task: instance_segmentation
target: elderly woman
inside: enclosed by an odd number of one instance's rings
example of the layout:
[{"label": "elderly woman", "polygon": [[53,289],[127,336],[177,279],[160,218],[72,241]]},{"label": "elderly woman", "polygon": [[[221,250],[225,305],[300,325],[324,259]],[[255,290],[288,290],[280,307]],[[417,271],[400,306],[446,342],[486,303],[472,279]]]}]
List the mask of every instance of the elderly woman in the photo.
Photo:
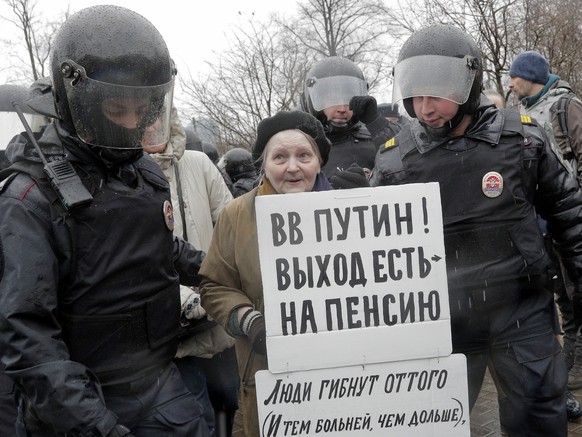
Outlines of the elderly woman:
[{"label": "elderly woman", "polygon": [[267,363],[265,342],[264,303],[259,259],[255,205],[256,196],[327,190],[333,189],[321,170],[328,157],[330,146],[319,121],[310,114],[297,111],[281,111],[272,117],[262,120],[257,127],[257,138],[252,151],[256,166],[260,168],[262,176],[261,184],[251,191],[235,199],[225,206],[216,224],[211,244],[200,272],[202,305],[210,316],[224,326],[228,333],[237,338],[235,343],[241,380],[241,407],[246,437],[260,436],[256,398],[255,374],[258,370],[267,369]]}]

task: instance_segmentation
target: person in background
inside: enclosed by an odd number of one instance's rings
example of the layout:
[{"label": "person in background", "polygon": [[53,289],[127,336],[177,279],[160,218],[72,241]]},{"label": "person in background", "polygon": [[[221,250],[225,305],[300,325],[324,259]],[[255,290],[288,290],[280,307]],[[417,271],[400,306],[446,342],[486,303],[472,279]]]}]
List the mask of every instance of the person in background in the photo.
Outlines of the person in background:
[{"label": "person in background", "polygon": [[219,154],[218,150],[214,144],[208,141],[202,141],[202,150],[210,159],[215,165],[217,164],[220,158],[220,154]]},{"label": "person in background", "polygon": [[[181,335],[175,362],[187,386],[204,408],[204,413],[211,435],[231,435],[233,419],[238,405],[238,371],[232,338],[217,324],[207,318],[203,309],[199,304],[198,287],[181,286],[182,324],[190,327],[189,332]],[[186,150],[187,135],[179,120],[177,109],[172,106],[170,140],[165,143],[163,138],[149,138],[158,134],[157,123],[147,128],[144,137],[144,149],[162,169],[170,184],[174,209],[174,233],[203,251],[207,251],[210,243],[214,225],[222,208],[233,199],[218,169],[202,151]]]},{"label": "person in background", "polygon": [[232,183],[232,193],[235,198],[252,190],[259,183],[258,174],[253,163],[252,153],[247,150],[242,148],[233,148],[226,152],[220,159],[217,165],[220,170],[227,174]]},{"label": "person in background", "polygon": [[[401,48],[395,68],[394,101],[401,101],[413,121],[378,150],[371,186],[436,182],[440,184],[448,281],[453,353],[463,353],[467,360],[470,409],[475,403],[488,365],[492,366],[505,397],[500,407],[502,423],[510,436],[567,436],[566,393],[567,371],[557,337],[559,326],[553,295],[548,287],[547,271],[550,262],[536,213],[546,220],[559,246],[564,263],[576,278],[582,293],[582,192],[553,148],[544,130],[532,120],[522,118],[516,110],[500,110],[482,96],[483,61],[477,44],[465,31],[453,25],[431,25],[413,33]],[[364,96],[358,107],[366,107]]]},{"label": "person in background", "polygon": [[[326,135],[331,142],[332,146],[328,162],[323,168],[326,177],[331,181],[332,176],[339,172],[347,170],[353,163],[367,172],[373,168],[375,154],[378,146],[364,124],[377,123],[379,116],[376,112],[371,118],[364,114],[359,118],[354,116],[349,104],[351,97],[367,94],[368,90],[368,85],[360,68],[349,59],[340,57],[328,57],[317,62],[307,73],[301,98],[301,110],[309,113],[317,118],[323,125]],[[387,127],[392,135],[399,130],[399,125],[382,123],[382,127]]]},{"label": "person in background", "polygon": [[186,150],[193,150],[203,152],[202,142],[198,134],[195,129],[194,122],[190,122],[183,126],[186,136]]},{"label": "person in background", "polygon": [[[518,108],[522,114],[532,117],[543,126],[552,142],[556,145],[571,168],[573,177],[577,178],[579,185],[582,181],[580,162],[582,164],[582,103],[573,92],[569,84],[558,76],[549,73],[549,64],[545,57],[536,51],[521,52],[513,61],[509,71],[510,80],[509,87],[520,101]],[[580,332],[582,321],[574,318],[573,307],[574,285],[562,263],[558,251],[550,246],[548,250],[552,250],[555,267],[554,270],[557,280],[553,282],[557,303],[561,313],[563,336],[563,352],[569,372],[568,377],[568,390],[574,390],[582,387],[582,336]],[[567,411],[569,420],[576,420],[582,416],[582,409],[578,401],[572,393],[567,391]],[[551,243],[551,234],[547,236]]]},{"label": "person in background", "polygon": [[384,117],[390,122],[397,123],[401,125],[407,124],[410,122],[407,118],[400,114],[399,107],[398,103],[383,103],[378,105],[378,113]]},{"label": "person in background", "polygon": [[261,184],[250,192],[235,199],[224,208],[217,222],[210,247],[201,270],[201,293],[202,305],[210,315],[234,337],[241,380],[241,406],[245,437],[257,437],[261,435],[259,428],[255,381],[255,373],[267,367],[263,293],[258,250],[257,227],[254,204],[257,196],[272,195],[285,195],[293,193],[328,190],[332,188],[321,169],[328,159],[330,144],[319,121],[309,114],[299,111],[282,111],[261,121],[257,128],[257,137],[252,149],[254,161],[260,171]]},{"label": "person in background", "polygon": [[[8,377],[15,383],[19,396],[18,437],[81,436],[209,436],[200,405],[188,390],[172,360],[176,353],[180,311],[180,285],[198,285],[198,270],[205,254],[173,234],[174,224],[169,185],[158,165],[143,152],[142,141],[146,128],[156,121],[167,142],[175,71],[166,43],[156,28],[142,16],[124,7],[101,5],[83,9],[69,17],[55,35],[50,65],[52,86],[52,106],[46,115],[55,118],[38,139],[38,149],[30,142],[18,142],[6,152],[12,165],[0,191],[0,312],[0,359]],[[66,175],[66,184],[59,183],[60,177],[46,178],[45,169],[51,174]]]}]

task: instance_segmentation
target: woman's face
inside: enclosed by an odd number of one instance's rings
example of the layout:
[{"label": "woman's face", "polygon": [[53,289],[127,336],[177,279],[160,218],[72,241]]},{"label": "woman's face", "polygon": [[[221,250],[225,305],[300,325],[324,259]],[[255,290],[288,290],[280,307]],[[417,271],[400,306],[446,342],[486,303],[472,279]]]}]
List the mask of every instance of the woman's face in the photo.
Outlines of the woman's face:
[{"label": "woman's face", "polygon": [[277,193],[282,194],[300,192],[308,192],[312,190],[321,167],[320,160],[313,145],[303,133],[297,130],[285,130],[276,134],[268,141],[265,149],[264,170],[266,176]]}]

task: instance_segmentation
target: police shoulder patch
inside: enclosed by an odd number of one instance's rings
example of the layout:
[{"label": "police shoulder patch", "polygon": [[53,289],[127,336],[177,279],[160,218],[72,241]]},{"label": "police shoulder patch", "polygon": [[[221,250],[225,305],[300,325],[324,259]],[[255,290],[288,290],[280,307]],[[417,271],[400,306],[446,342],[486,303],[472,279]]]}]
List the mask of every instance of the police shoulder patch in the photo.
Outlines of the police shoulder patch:
[{"label": "police shoulder patch", "polygon": [[384,145],[383,148],[386,149],[393,147],[397,145],[396,137],[393,137],[387,141]]},{"label": "police shoulder patch", "polygon": [[536,124],[532,119],[530,116],[522,114],[521,116],[521,120],[522,124],[529,125],[536,125]]}]

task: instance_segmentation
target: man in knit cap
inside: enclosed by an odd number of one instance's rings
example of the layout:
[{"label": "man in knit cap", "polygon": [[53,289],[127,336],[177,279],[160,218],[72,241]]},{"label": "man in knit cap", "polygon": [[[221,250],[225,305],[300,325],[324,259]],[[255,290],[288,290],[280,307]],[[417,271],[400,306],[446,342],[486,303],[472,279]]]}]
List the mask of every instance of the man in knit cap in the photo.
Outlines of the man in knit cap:
[{"label": "man in knit cap", "polygon": [[[509,72],[510,79],[509,88],[520,100],[519,111],[533,118],[545,129],[553,143],[558,146],[564,158],[571,165],[573,177],[577,177],[579,184],[582,183],[582,103],[574,94],[569,84],[558,76],[549,72],[549,61],[537,51],[524,51],[517,56],[512,63]],[[562,328],[564,332],[564,342],[563,351],[569,371],[568,390],[582,388],[582,338],[579,331],[582,321],[574,319],[572,297],[574,293],[574,286],[562,267],[563,281],[556,286],[554,291],[557,296],[557,302],[562,315]],[[569,419],[573,420],[582,416],[582,409],[572,394],[568,392],[567,410]]]},{"label": "man in knit cap", "polygon": [[[520,112],[533,118],[543,125],[550,136],[560,148],[566,160],[570,162],[580,183],[582,183],[582,103],[574,94],[570,85],[558,76],[549,72],[549,64],[546,58],[537,51],[526,51],[519,54],[512,63],[509,72],[510,79],[509,88],[520,101]],[[568,98],[563,102],[568,104],[564,109],[566,116],[566,126],[561,128],[558,113],[558,100]]]}]

